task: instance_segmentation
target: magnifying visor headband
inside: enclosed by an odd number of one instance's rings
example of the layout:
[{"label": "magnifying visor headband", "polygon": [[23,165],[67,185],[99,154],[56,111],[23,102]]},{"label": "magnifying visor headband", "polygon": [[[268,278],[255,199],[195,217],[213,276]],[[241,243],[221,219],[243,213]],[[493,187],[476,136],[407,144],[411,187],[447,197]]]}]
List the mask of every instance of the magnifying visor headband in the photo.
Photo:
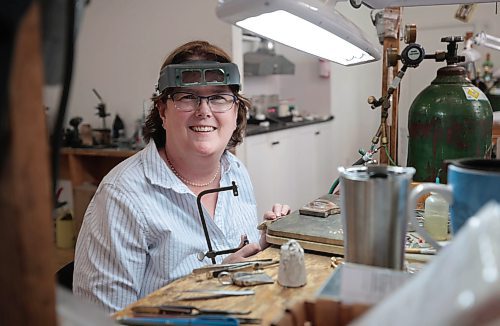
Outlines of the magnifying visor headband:
[{"label": "magnifying visor headband", "polygon": [[161,70],[158,82],[158,90],[161,94],[166,88],[179,87],[212,86],[229,85],[235,85],[240,86],[240,75],[237,65],[233,63],[221,63],[213,61],[190,61],[190,62],[179,64],[171,64],[166,66]]}]

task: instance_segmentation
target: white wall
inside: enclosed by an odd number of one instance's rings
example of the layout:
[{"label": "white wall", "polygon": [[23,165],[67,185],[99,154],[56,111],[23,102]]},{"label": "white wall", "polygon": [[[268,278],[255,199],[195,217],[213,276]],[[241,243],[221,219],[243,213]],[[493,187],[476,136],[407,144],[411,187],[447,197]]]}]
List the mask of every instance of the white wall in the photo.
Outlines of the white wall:
[{"label": "white wall", "polygon": [[95,107],[98,102],[92,91],[93,87],[100,93],[107,105],[107,110],[112,115],[106,119],[109,128],[117,112],[124,121],[128,136],[132,135],[135,120],[141,117],[143,110],[143,101],[148,99],[154,91],[154,85],[157,81],[159,69],[166,56],[176,47],[188,41],[199,39],[210,41],[231,53],[231,26],[219,20],[215,15],[216,0],[188,0],[176,1],[154,0],[92,0],[85,10],[78,38],[75,66],[69,110],[67,117],[80,116],[94,127],[100,128],[101,122],[96,113]]},{"label": "white wall", "polygon": [[288,47],[282,46],[281,53],[290,60],[295,63],[295,74],[292,76],[284,76],[280,89],[280,93],[284,99],[293,99],[299,112],[303,114],[312,114],[322,116],[331,114],[330,105],[330,78],[324,78],[319,76],[320,68],[319,59],[315,57]]},{"label": "white wall", "polygon": [[[249,76],[244,77],[244,93],[249,96],[267,95],[278,94],[281,99],[289,100],[301,114],[306,115],[310,114],[320,116],[330,115],[330,79],[319,77],[319,62],[318,58],[297,50],[277,43],[275,46],[276,53],[282,55],[295,64],[295,73],[291,75]],[[245,41],[244,52],[257,50],[258,44],[249,44]]]},{"label": "white wall", "polygon": [[[339,166],[349,166],[359,158],[358,149],[369,149],[372,138],[376,132],[380,121],[380,109],[373,111],[367,103],[367,97],[371,95],[381,97],[381,86],[382,66],[381,61],[355,66],[347,67],[332,63],[331,86],[331,103],[332,113],[335,117],[333,124],[334,131],[331,146],[335,152],[332,165],[335,169]],[[355,10],[347,3],[337,3],[336,7],[344,16],[352,21],[362,29],[373,44],[379,44],[375,29],[370,19],[370,10],[364,7]]]}]

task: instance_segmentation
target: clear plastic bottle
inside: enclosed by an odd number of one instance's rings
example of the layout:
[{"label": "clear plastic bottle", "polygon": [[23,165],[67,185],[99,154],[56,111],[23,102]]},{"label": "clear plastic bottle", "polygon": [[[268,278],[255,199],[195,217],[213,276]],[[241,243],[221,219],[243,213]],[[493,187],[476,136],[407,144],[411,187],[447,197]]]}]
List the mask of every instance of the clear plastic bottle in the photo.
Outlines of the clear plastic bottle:
[{"label": "clear plastic bottle", "polygon": [[425,200],[424,215],[424,227],[427,232],[436,240],[440,241],[447,240],[448,234],[449,205],[443,197],[437,193],[431,191],[431,195]]}]

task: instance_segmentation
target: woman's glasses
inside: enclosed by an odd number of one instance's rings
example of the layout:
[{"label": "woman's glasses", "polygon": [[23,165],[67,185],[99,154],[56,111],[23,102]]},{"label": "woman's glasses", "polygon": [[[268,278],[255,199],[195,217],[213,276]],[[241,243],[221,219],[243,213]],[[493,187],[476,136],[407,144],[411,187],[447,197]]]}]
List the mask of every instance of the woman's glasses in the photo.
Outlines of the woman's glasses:
[{"label": "woman's glasses", "polygon": [[230,110],[237,99],[235,95],[229,94],[217,94],[206,96],[200,96],[192,93],[182,92],[175,92],[167,96],[167,99],[171,99],[174,103],[174,106],[180,111],[186,112],[190,112],[196,110],[200,105],[202,100],[205,99],[212,112],[216,113],[220,113],[225,112]]}]

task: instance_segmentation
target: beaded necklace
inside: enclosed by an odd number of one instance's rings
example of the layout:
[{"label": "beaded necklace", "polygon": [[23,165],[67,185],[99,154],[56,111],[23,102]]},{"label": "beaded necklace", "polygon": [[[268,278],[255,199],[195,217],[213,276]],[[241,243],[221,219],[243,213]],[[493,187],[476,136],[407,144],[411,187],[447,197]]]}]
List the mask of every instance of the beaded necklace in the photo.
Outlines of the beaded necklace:
[{"label": "beaded necklace", "polygon": [[186,179],[179,174],[169,159],[165,149],[164,150],[165,156],[168,164],[172,171],[179,179],[185,183],[194,187],[205,187],[213,183],[219,174],[220,168],[220,161],[219,163],[216,172],[209,182],[202,184],[195,183]]}]

